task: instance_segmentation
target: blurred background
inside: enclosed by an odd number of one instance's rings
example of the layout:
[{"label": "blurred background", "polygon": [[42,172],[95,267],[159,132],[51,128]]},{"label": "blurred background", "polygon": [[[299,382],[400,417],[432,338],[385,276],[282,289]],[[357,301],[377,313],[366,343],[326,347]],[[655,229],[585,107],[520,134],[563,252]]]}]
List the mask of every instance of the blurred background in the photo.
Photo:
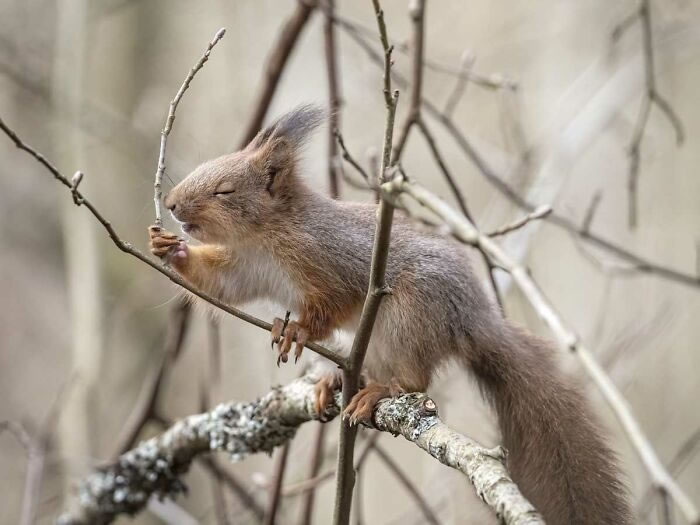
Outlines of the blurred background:
[{"label": "blurred background", "polygon": [[[572,1],[443,0],[426,2],[424,97],[451,120],[490,168],[530,202],[551,205],[560,217],[658,265],[689,276],[697,275],[700,243],[700,104],[700,3],[684,0],[650,0],[654,75],[644,45],[643,18],[628,18],[640,8],[636,1]],[[118,452],[163,363],[167,363],[153,413],[170,421],[221,401],[252,399],[299,375],[302,365],[277,367],[265,332],[226,315],[216,328],[204,311],[192,312],[179,352],[172,351],[182,314],[176,287],[146,265],[118,251],[97,224],[43,168],[2,136],[0,140],[0,419],[20,423],[45,452],[37,499],[37,523],[51,523],[83,474]],[[223,25],[228,31],[182,100],[168,144],[166,190],[202,161],[238,148],[258,104],[268,60],[284,25],[305,9],[292,0],[213,0],[197,2],[154,0],[0,0],[0,118],[68,175],[83,170],[82,190],[124,238],[146,251],[146,227],[154,221],[153,186],[160,136],[169,102],[215,32]],[[661,273],[640,271],[611,252],[545,220],[503,238],[503,245],[527,266],[564,319],[599,356],[663,461],[695,502],[700,503],[699,339],[700,284]],[[357,40],[380,52],[371,2],[338,0],[335,29],[340,99],[339,124],[350,152],[367,168],[381,145],[384,122],[381,71]],[[159,523],[173,512],[185,512],[198,523],[258,523],[267,505],[277,457],[256,456],[234,465],[221,455],[216,462],[240,486],[217,482],[206,465],[195,464],[185,479],[190,494],[176,500],[181,509],[150,507],[135,518],[135,523]],[[384,434],[377,441],[414,483],[442,524],[491,523],[466,477],[441,465],[411,444]],[[265,122],[303,101],[329,105],[323,10],[309,8],[266,114]],[[426,112],[425,119],[479,226],[489,231],[524,214],[485,178],[440,120]],[[355,506],[357,524],[423,523],[427,520],[384,461],[371,453],[359,476]],[[446,369],[431,390],[445,420],[456,429],[490,446],[499,442],[493,417],[462,370]],[[649,490],[650,478],[593,384],[585,384],[626,472],[640,522],[659,523],[657,499]],[[20,520],[28,461],[24,448],[7,432],[0,434],[0,523],[15,524]],[[424,139],[415,132],[402,159],[407,173],[453,204],[457,204]],[[389,33],[397,45],[394,70],[410,79],[410,23],[407,0],[383,0]],[[289,488],[310,477],[319,424],[305,424],[291,445],[283,486]],[[323,129],[307,148],[304,171],[315,187],[329,191],[329,130]],[[498,277],[507,316],[546,336],[546,328],[508,279]],[[317,486],[312,523],[330,523],[335,486],[331,478]],[[305,496],[288,489],[277,514],[277,523],[303,523]],[[644,127],[637,122],[650,87],[668,101],[682,129],[654,103]],[[318,473],[334,469],[337,422],[326,427]],[[629,184],[636,136],[640,146],[635,220],[631,222]],[[340,178],[342,199],[370,200],[375,197]],[[245,310],[267,320],[284,312],[256,303]],[[574,356],[562,357],[567,371],[587,381]],[[409,90],[403,87],[397,125],[406,117]],[[142,439],[163,429],[151,420],[137,435]]]}]

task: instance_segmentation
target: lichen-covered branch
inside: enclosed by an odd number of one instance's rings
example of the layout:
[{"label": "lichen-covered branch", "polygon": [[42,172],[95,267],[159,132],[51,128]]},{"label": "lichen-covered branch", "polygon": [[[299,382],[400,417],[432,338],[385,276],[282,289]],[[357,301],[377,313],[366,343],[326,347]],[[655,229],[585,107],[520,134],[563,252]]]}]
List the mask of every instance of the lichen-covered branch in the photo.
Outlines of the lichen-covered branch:
[{"label": "lichen-covered branch", "polygon": [[[300,425],[316,418],[313,411],[313,382],[308,375],[281,387],[277,387],[254,402],[234,402],[222,404],[209,412],[190,416],[178,422],[161,435],[144,442],[82,481],[78,495],[71,508],[58,519],[61,525],[103,524],[110,523],[120,514],[133,515],[144,508],[150,497],[175,497],[187,489],[180,478],[198,456],[214,451],[226,452],[236,461],[258,452],[268,452],[290,440]],[[379,402],[374,417],[375,429],[402,435],[446,465],[458,469],[468,476],[480,497],[493,509],[505,524],[528,524],[543,523],[540,516],[521,494],[510,478],[504,464],[505,454],[502,448],[488,449],[450,429],[439,419],[434,401],[424,394],[408,394]],[[340,412],[340,395],[339,391],[327,415],[329,420]]]}]

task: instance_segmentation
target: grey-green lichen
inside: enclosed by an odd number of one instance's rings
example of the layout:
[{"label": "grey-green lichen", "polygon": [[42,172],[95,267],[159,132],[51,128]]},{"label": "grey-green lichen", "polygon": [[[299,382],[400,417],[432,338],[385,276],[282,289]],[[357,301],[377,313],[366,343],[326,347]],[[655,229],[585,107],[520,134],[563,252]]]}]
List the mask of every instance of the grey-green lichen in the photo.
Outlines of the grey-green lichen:
[{"label": "grey-green lichen", "polygon": [[[88,476],[81,484],[74,509],[58,518],[61,525],[98,524],[110,523],[119,514],[133,515],[144,507],[150,497],[173,498],[187,489],[180,479],[197,456],[214,451],[226,452],[235,462],[257,452],[269,452],[291,439],[300,425],[316,417],[313,411],[313,379],[305,376],[285,386],[275,388],[254,402],[221,404],[209,412],[190,416],[176,423],[163,434],[143,442],[113,463]],[[540,516],[512,482],[505,467],[505,451],[500,447],[488,449],[450,429],[439,419],[436,404],[426,394],[405,394],[395,398],[381,401],[374,412],[373,425],[376,429],[402,435],[444,464],[460,470],[469,477],[480,497],[492,508],[504,524],[530,524],[543,523]],[[327,422],[338,415],[340,399],[339,393],[323,418]]]}]

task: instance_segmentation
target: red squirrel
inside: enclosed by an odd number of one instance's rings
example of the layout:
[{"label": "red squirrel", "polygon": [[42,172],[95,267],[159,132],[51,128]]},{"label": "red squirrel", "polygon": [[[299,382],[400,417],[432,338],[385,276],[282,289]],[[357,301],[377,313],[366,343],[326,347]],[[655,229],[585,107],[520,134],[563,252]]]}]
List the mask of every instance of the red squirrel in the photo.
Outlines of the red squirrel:
[{"label": "red squirrel", "polygon": [[[551,345],[510,324],[482,288],[469,265],[465,251],[456,241],[417,228],[405,217],[395,217],[385,278],[392,291],[381,304],[364,364],[368,383],[355,397],[344,413],[354,421],[369,422],[377,400],[404,391],[426,391],[437,368],[450,361],[460,362],[475,377],[482,392],[497,414],[510,472],[525,496],[537,507],[549,525],[631,524],[631,515],[618,468],[581,391],[560,373]],[[287,323],[275,318],[272,337],[284,362],[295,338],[297,358],[307,341],[326,341],[336,330],[356,328],[367,290],[377,205],[336,201],[311,188],[300,175],[299,151],[313,130],[324,120],[324,112],[307,104],[292,111],[261,131],[245,149],[203,163],[166,195],[164,202],[185,233],[202,244],[193,245],[157,226],[149,229],[152,254],[166,259],[186,281],[232,305],[265,298],[294,313],[296,319]],[[316,387],[316,410],[322,413],[340,379],[336,371],[323,375]]]}]

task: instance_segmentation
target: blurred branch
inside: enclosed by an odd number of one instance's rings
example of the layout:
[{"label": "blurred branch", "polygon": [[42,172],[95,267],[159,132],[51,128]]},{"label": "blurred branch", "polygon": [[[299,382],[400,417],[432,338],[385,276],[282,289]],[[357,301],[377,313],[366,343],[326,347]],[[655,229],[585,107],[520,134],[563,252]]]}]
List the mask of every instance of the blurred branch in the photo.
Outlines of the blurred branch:
[{"label": "blurred branch", "polygon": [[[553,212],[545,220],[571,234],[574,238],[607,251],[631,265],[636,272],[650,274],[665,279],[696,288],[700,288],[700,277],[672,269],[650,261],[598,235],[583,229],[573,220]],[[467,158],[493,187],[516,206],[527,212],[533,212],[538,206],[529,202],[507,183],[503,177],[494,170],[459,129],[451,118],[425,97],[421,100],[425,110],[441,124]],[[384,62],[381,57],[361,33],[348,30],[345,26],[341,25],[352,40],[365,51],[372,62],[379,66]],[[397,71],[393,71],[392,75],[396,85],[402,88],[409,84],[408,80]]]},{"label": "blurred branch", "polygon": [[61,410],[64,405],[65,399],[74,383],[72,379],[64,385],[51,403],[48,412],[34,436],[22,424],[12,421],[0,421],[0,435],[5,431],[13,435],[24,449],[27,457],[25,480],[20,514],[19,525],[34,525],[37,519],[39,507],[41,503],[41,486],[44,474],[47,453],[51,444],[52,438]]},{"label": "blurred branch", "polygon": [[328,148],[328,167],[330,190],[330,196],[335,199],[339,197],[338,167],[336,162],[337,150],[335,131],[340,128],[340,91],[338,73],[338,64],[335,28],[333,21],[335,10],[335,0],[322,0],[324,7],[324,51],[328,84],[329,103]]},{"label": "blurred branch", "polygon": [[135,406],[125,423],[114,447],[114,457],[122,454],[134,446],[139,435],[146,424],[153,416],[156,411],[156,406],[164,379],[170,368],[179,356],[188,331],[191,314],[191,304],[186,300],[181,298],[171,312],[171,317],[160,363],[150,371],[144,383]]},{"label": "blurred branch", "polygon": [[273,477],[271,485],[268,506],[265,514],[264,525],[275,525],[282,493],[282,485],[286,469],[290,446],[289,441],[282,445],[275,462]]},{"label": "blurred branch", "polygon": [[[494,90],[499,90],[503,89],[512,90],[516,90],[518,86],[516,81],[500,73],[486,74],[480,73],[470,68],[466,70],[463,68],[456,68],[428,59],[424,59],[424,68],[440,73],[455,77],[462,80],[471,82],[475,85],[485,89]],[[340,15],[333,15],[333,22],[340,27],[356,40],[366,37],[373,38],[375,34],[375,30]],[[408,47],[397,42],[389,41],[400,52],[406,54],[413,52]]]},{"label": "blurred branch", "polygon": [[189,72],[180,88],[171,102],[163,130],[161,132],[160,149],[154,183],[155,224],[162,227],[161,204],[161,200],[162,192],[161,188],[163,175],[165,171],[165,160],[167,140],[172,128],[175,118],[175,113],[178,105],[182,97],[196,74],[204,65],[208,61],[211,51],[216,44],[222,39],[226,32],[225,28],[221,28],[209,43],[204,53]]},{"label": "blurred branch", "polygon": [[257,99],[254,105],[255,109],[241,140],[241,147],[247,145],[255,136],[262,126],[266,114],[284,69],[301,33],[305,27],[313,10],[316,6],[315,0],[297,0],[295,10],[285,23],[282,29],[265,65],[264,80]]},{"label": "blurred branch", "polygon": [[[194,459],[213,451],[224,451],[238,461],[256,452],[269,452],[289,441],[300,425],[317,417],[314,411],[314,381],[307,376],[273,390],[254,402],[222,404],[210,412],[190,416],[176,423],[163,434],[144,442],[109,465],[83,480],[75,507],[61,516],[59,524],[111,523],[119,514],[135,514],[144,508],[150,496],[174,497],[183,492],[184,486],[178,478],[187,471]],[[405,394],[396,398],[381,400],[375,409],[374,426],[377,430],[401,435],[427,452],[444,464],[460,470],[469,477],[479,495],[506,524],[529,524],[542,523],[540,516],[522,496],[505,469],[505,453],[500,447],[488,449],[448,428],[438,417],[436,405],[426,394]],[[328,415],[330,419],[340,412],[340,396],[337,392]]]},{"label": "blurred branch", "polygon": [[[379,204],[373,243],[368,289],[346,367],[342,372],[342,406],[347,407],[353,397],[358,393],[363,364],[374,325],[382,299],[388,292],[385,280],[394,210],[393,204],[381,199]],[[348,525],[350,517],[355,476],[353,465],[354,446],[357,428],[348,418],[343,418],[340,425],[336,481],[336,494],[333,521],[334,525]],[[379,176],[379,183],[385,182],[389,175],[395,118],[399,95],[398,90],[393,91],[391,76],[393,46],[389,45],[383,11],[378,0],[372,0],[380,39],[384,52],[384,60],[383,91],[386,113],[383,147]],[[425,0],[418,0],[421,5]]]},{"label": "blurred branch", "polygon": [[644,61],[645,91],[635,126],[633,135],[628,148],[629,162],[628,180],[629,208],[628,222],[630,228],[636,228],[638,217],[638,183],[640,167],[640,151],[646,127],[653,104],[665,115],[675,131],[677,144],[681,145],[684,140],[684,129],[679,117],[669,102],[659,94],[656,84],[653,48],[653,39],[650,0],[641,0],[639,8],[628,16],[613,30],[612,37],[614,41],[620,38],[625,31],[636,21],[640,22],[641,26]]},{"label": "blurred branch", "polygon": [[[212,401],[220,385],[221,350],[220,329],[218,319],[211,315],[207,320],[207,331],[208,339],[206,364],[203,366],[204,370],[200,381],[200,389],[201,411],[209,410],[212,406]],[[210,478],[212,497],[216,518],[219,525],[226,525],[230,524],[222,478],[216,470],[212,470]],[[215,458],[207,458],[216,466],[217,462]]]},{"label": "blurred branch", "polygon": [[542,205],[532,212],[517,220],[509,224],[503,226],[493,231],[486,234],[489,237],[501,236],[521,228],[532,221],[544,218],[552,212],[551,206],[547,205]]},{"label": "blurred branch", "polygon": [[[308,478],[312,479],[318,476],[321,466],[323,457],[325,440],[326,428],[325,424],[318,424],[311,450],[311,459],[309,467]],[[302,525],[311,525],[313,516],[313,512],[315,497],[315,486],[309,490],[305,492],[302,504],[301,518],[299,522]]]},{"label": "blurred branch", "polygon": [[652,478],[655,486],[666,491],[678,505],[690,523],[697,523],[700,519],[700,512],[665,468],[633,415],[630,406],[598,363],[591,352],[582,344],[577,335],[566,326],[525,268],[519,265],[490,238],[477,230],[473,224],[426,189],[401,177],[397,177],[382,186],[389,199],[403,193],[407,194],[439,216],[451,229],[453,235],[462,242],[474,246],[481,246],[497,265],[509,273],[540,317],[549,327],[560,347],[577,355],[586,370],[612,409],[621,425]]},{"label": "blurred branch", "polygon": [[400,482],[416,502],[424,515],[426,523],[434,525],[439,525],[439,521],[430,506],[420,493],[420,492],[400,467],[391,457],[384,448],[378,444],[374,444],[373,449],[388,468]]}]

